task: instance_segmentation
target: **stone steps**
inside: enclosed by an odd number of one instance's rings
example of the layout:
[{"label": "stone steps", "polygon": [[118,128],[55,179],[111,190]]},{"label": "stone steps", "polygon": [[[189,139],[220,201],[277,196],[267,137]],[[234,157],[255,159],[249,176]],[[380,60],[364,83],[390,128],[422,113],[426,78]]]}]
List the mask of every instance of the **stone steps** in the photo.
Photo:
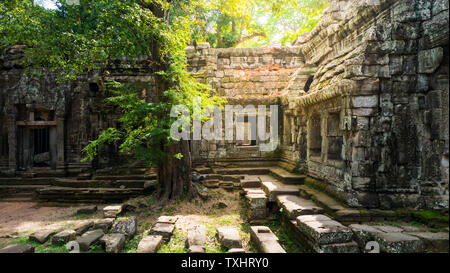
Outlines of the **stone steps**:
[{"label": "stone steps", "polygon": [[95,175],[93,176],[93,180],[98,180],[115,181],[119,181],[128,180],[132,181],[149,180],[156,180],[157,176],[156,174],[151,174],[153,175]]},{"label": "stone steps", "polygon": [[270,175],[271,175],[277,179],[285,184],[303,184],[306,177],[305,175],[293,174],[282,168],[276,167],[272,168],[270,168]]},{"label": "stone steps", "polygon": [[99,203],[120,202],[130,198],[136,197],[145,193],[143,188],[129,188],[125,189],[117,188],[74,188],[64,187],[50,186],[44,188],[38,189],[38,195],[40,200],[59,202],[92,202]]},{"label": "stone steps", "polygon": [[279,195],[297,195],[297,197],[300,193],[299,187],[291,185],[286,185],[282,183],[273,181],[264,181],[260,184],[262,184],[262,188],[267,195],[269,203],[270,202],[276,202],[276,197]]},{"label": "stone steps", "polygon": [[319,214],[323,213],[323,209],[315,204],[313,201],[305,199],[301,197],[293,195],[277,195],[276,199],[278,206],[283,209],[283,213],[291,220],[295,220],[298,216],[305,215],[310,215]]},{"label": "stone steps", "polygon": [[62,187],[79,188],[139,188],[150,187],[151,185],[156,186],[157,182],[156,180],[82,180],[63,178],[58,178],[50,185]]}]

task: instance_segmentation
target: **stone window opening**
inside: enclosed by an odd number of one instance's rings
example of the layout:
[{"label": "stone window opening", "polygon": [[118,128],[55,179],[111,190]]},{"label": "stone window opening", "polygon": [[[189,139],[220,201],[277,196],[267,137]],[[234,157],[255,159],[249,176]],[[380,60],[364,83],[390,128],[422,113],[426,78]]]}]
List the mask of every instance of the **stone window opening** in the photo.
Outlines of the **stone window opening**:
[{"label": "stone window opening", "polygon": [[318,117],[313,117],[309,122],[308,134],[309,152],[310,156],[316,157],[320,157],[322,153],[322,145],[321,124],[321,120],[320,116]]},{"label": "stone window opening", "polygon": [[3,134],[5,135],[0,135],[0,156],[7,156],[8,154],[9,147],[8,146],[8,139],[7,134]]},{"label": "stone window opening", "polygon": [[314,76],[310,75],[312,76],[309,76],[304,87],[304,92],[308,92],[310,89],[312,83],[314,79]]},{"label": "stone window opening", "polygon": [[89,96],[91,97],[95,97],[98,91],[99,91],[99,87],[97,83],[89,83]]},{"label": "stone window opening", "polygon": [[340,115],[338,111],[333,113],[329,113],[327,119],[327,143],[328,141],[327,150],[327,159],[332,160],[343,160],[342,151],[343,143],[343,139],[342,132],[340,129]]},{"label": "stone window opening", "polygon": [[257,133],[256,127],[256,123],[251,121],[249,118],[249,115],[245,115],[244,117],[243,115],[243,121],[244,139],[241,141],[240,146],[255,146],[257,145],[256,136],[256,131]]}]

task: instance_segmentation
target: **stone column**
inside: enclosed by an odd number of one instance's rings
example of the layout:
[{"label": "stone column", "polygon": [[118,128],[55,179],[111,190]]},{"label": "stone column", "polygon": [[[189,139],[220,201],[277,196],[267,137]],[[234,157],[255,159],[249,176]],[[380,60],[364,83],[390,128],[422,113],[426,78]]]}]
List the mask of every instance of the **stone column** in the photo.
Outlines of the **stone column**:
[{"label": "stone column", "polygon": [[17,144],[16,127],[16,123],[15,118],[13,114],[9,114],[7,118],[8,135],[9,155],[9,171],[13,173],[15,172],[17,168],[16,149]]},{"label": "stone column", "polygon": [[56,128],[56,155],[57,153],[56,167],[58,171],[64,172],[65,170],[64,141],[64,117],[58,116],[56,118],[57,123]]}]

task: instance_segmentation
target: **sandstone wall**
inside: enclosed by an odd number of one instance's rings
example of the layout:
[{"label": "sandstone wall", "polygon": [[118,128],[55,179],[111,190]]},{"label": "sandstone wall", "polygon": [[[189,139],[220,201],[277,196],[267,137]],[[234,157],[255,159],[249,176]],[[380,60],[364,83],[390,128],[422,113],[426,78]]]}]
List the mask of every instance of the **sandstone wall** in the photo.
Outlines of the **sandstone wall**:
[{"label": "sandstone wall", "polygon": [[[281,100],[300,134],[295,145],[285,145],[283,160],[297,163],[297,169],[328,182],[330,190],[353,206],[377,207],[388,208],[401,206],[439,208],[448,209],[448,1],[332,1],[322,20],[313,31],[299,38],[296,45],[300,47],[306,63],[317,67],[309,92],[287,92]],[[315,154],[307,135],[318,135],[308,125],[320,121],[321,153]],[[336,161],[336,135],[342,136],[341,157]]]}]

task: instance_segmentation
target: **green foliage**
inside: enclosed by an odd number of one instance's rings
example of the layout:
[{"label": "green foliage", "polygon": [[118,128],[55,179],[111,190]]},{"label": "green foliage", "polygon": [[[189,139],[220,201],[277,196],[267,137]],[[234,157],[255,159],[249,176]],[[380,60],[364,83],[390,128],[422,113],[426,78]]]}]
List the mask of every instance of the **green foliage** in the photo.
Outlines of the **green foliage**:
[{"label": "green foliage", "polygon": [[[171,107],[178,104],[187,105],[192,112],[193,97],[200,97],[204,108],[224,102],[212,94],[208,86],[196,81],[186,69],[186,57],[185,48],[190,41],[191,25],[187,16],[172,16],[170,23],[153,14],[150,7],[160,5],[166,13],[173,7],[167,1],[146,0],[144,5],[139,0],[82,0],[79,5],[68,5],[62,0],[56,0],[57,10],[48,10],[34,4],[32,0],[24,1],[5,0],[0,3],[0,48],[21,44],[26,45],[26,54],[23,64],[30,68],[46,67],[51,71],[57,72],[59,81],[73,80],[94,69],[100,72],[99,85],[112,95],[106,102],[119,106],[123,115],[119,120],[121,128],[109,128],[83,150],[87,159],[92,160],[97,154],[99,146],[113,142],[119,145],[120,151],[144,160],[149,164],[158,163],[167,158],[163,146],[172,142],[169,132],[170,126],[174,121],[169,115]],[[152,68],[160,70],[155,73],[162,78],[165,88],[154,102],[145,101],[140,95],[140,90],[133,83],[103,82],[103,76],[107,73],[108,63],[125,58],[131,62],[141,56],[147,56],[147,61]],[[180,159],[182,154],[175,154],[176,158]]]}]

